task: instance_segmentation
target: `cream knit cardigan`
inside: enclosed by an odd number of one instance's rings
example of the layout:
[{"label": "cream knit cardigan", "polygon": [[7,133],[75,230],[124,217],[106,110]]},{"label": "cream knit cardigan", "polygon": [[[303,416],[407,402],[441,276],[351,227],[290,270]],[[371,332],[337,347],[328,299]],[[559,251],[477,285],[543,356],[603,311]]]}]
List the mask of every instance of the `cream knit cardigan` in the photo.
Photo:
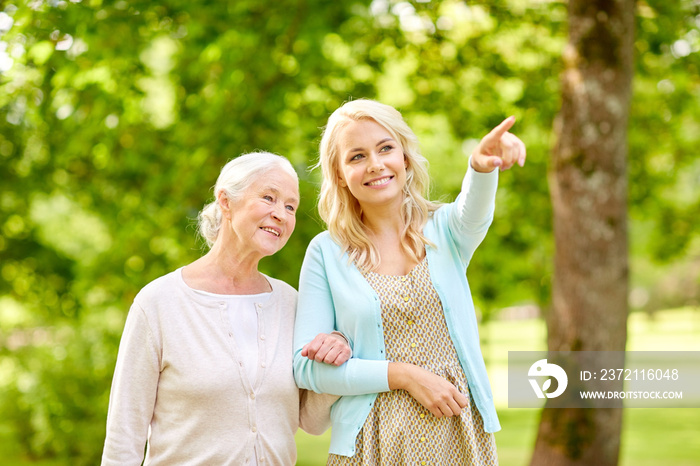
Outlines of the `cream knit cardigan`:
[{"label": "cream knit cardigan", "polygon": [[[320,434],[329,426],[329,406],[338,398],[297,389],[292,372],[292,344],[297,291],[282,281],[266,277],[273,289],[271,298],[258,307],[258,361],[242,361],[233,338],[224,301],[211,300],[187,287],[179,269],[150,283],[139,292],[128,314],[120,346],[111,390],[102,465],[140,465],[144,458],[144,445],[148,443],[145,465],[246,465],[257,451],[258,464],[293,465],[297,459],[294,435],[299,425],[312,434]],[[244,364],[257,364],[257,380],[249,381]]]}]

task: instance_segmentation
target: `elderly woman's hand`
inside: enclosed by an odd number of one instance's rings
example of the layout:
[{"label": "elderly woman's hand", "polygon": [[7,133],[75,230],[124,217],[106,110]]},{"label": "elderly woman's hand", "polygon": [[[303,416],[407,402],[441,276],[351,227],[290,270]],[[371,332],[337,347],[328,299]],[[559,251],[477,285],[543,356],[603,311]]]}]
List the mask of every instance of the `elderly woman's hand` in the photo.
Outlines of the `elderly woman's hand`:
[{"label": "elderly woman's hand", "polygon": [[330,334],[320,333],[314,339],[302,348],[301,355],[315,361],[339,366],[346,362],[350,357],[352,352],[347,340],[340,333],[334,332]]},{"label": "elderly woman's hand", "polygon": [[526,157],[526,149],[524,144],[519,138],[508,131],[515,122],[515,117],[511,116],[505,120],[495,128],[488,133],[479,143],[472,153],[471,162],[472,167],[475,171],[484,173],[491,172],[497,167],[502,171],[510,168],[516,163],[521,167],[524,165]]}]

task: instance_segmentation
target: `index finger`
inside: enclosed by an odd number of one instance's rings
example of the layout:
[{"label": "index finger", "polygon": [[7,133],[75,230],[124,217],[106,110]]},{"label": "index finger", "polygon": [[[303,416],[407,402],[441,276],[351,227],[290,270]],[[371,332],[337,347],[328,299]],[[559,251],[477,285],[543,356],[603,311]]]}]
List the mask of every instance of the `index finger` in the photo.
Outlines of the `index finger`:
[{"label": "index finger", "polygon": [[515,116],[510,116],[489,132],[483,139],[483,141],[488,142],[498,141],[501,137],[504,134],[514,125],[515,121]]}]

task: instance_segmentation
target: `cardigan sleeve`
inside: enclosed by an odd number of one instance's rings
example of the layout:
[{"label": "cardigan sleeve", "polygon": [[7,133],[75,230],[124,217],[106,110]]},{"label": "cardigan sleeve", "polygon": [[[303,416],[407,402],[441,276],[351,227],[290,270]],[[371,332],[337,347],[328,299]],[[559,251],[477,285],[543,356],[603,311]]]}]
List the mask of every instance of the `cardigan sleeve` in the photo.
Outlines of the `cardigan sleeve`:
[{"label": "cardigan sleeve", "polygon": [[160,370],[159,353],[143,310],[135,302],[128,314],[118,353],[116,366],[111,388],[106,431],[106,437],[101,465],[140,465],[143,461],[149,426],[153,415]]},{"label": "cardigan sleeve", "polygon": [[[338,305],[352,308],[352,303],[337,303],[332,291],[321,245],[317,237],[310,243],[302,266],[299,285],[299,298],[295,325],[294,342],[294,376],[299,387],[319,393],[327,393],[337,395],[359,395],[389,391],[388,376],[388,362],[384,359],[373,360],[354,357],[339,367],[313,361],[301,355],[302,347],[320,333],[330,333],[336,329],[335,311]],[[328,259],[335,267],[340,258],[333,257]]]},{"label": "cardigan sleeve", "polygon": [[330,407],[340,398],[336,395],[320,394],[308,390],[300,389],[299,427],[308,433],[314,435],[321,435],[331,426],[330,413]]},{"label": "cardigan sleeve", "polygon": [[449,213],[448,227],[460,253],[461,259],[464,265],[468,265],[478,245],[482,242],[493,219],[495,208],[495,197],[498,185],[498,169],[488,173],[478,173],[471,166],[471,157],[468,168],[462,183],[461,191],[455,202],[451,206]]}]

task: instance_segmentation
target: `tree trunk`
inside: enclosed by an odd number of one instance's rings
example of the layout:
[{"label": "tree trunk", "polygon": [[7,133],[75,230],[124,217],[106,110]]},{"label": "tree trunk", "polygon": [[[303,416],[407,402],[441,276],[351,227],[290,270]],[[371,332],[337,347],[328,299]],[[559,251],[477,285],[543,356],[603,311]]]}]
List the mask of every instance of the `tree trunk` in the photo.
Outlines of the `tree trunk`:
[{"label": "tree trunk", "polygon": [[[547,317],[549,351],[625,351],[627,331],[628,266],[626,161],[627,157],[627,130],[633,70],[634,0],[569,0],[569,41],[564,54],[565,70],[562,79],[562,107],[554,126],[556,139],[549,178],[553,206],[555,249],[552,308]],[[543,409],[531,464],[535,466],[558,465],[618,465],[622,409],[551,408],[549,402]]]}]

